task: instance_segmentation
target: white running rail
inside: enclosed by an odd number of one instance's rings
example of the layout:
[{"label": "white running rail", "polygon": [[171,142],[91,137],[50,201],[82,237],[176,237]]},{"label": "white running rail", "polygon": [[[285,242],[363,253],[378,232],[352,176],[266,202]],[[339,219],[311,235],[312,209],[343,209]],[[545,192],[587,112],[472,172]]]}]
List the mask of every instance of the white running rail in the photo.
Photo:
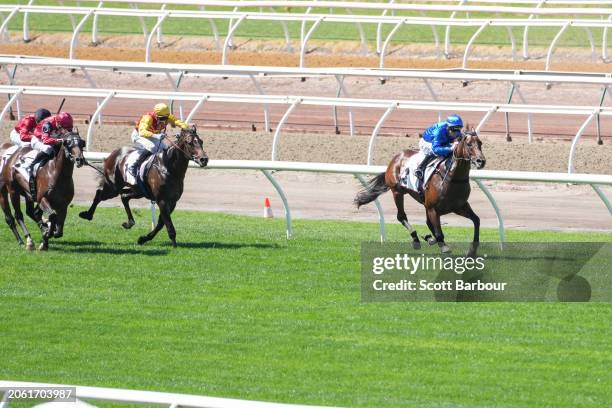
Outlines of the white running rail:
[{"label": "white running rail", "polygon": [[[23,388],[24,387],[40,389],[57,388],[75,388],[77,399],[133,404],[138,403],[168,406],[170,408],[182,407],[205,408],[324,408],[308,405],[299,405],[243,400],[172,393],[145,391],[95,387],[54,384],[15,381],[0,381],[0,393],[7,389]],[[8,393],[4,392],[4,397],[0,402],[0,408],[5,408],[9,407]]]}]

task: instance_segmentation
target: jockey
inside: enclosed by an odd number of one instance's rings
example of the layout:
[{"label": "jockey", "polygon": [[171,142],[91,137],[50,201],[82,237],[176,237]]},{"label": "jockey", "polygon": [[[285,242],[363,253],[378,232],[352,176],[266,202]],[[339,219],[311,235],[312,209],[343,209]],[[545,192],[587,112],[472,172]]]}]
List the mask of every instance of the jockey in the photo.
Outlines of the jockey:
[{"label": "jockey", "polygon": [[34,114],[28,115],[22,118],[11,132],[10,137],[11,142],[16,146],[21,147],[30,147],[30,142],[37,124],[52,115],[47,109],[39,108]]},{"label": "jockey", "polygon": [[428,164],[435,158],[439,156],[444,157],[449,156],[452,152],[451,144],[455,139],[461,135],[461,130],[463,126],[463,121],[459,115],[453,114],[448,117],[446,121],[437,123],[425,130],[419,143],[419,146],[425,157],[415,172],[418,182],[417,191],[421,192],[423,188],[423,184],[424,172]]},{"label": "jockey", "polygon": [[166,146],[163,142],[165,135],[167,125],[169,124],[173,127],[178,127],[184,130],[188,125],[171,114],[168,106],[164,103],[159,103],[154,106],[153,111],[142,116],[136,126],[132,134],[132,141],[142,152],[135,163],[127,170],[135,177],[137,177],[138,169],[142,164],[151,154],[155,154],[160,150],[165,150]]},{"label": "jockey", "polygon": [[36,190],[34,168],[37,163],[43,164],[53,157],[56,151],[55,146],[62,143],[61,138],[66,131],[72,131],[73,127],[73,118],[68,112],[59,112],[58,114],[48,117],[40,122],[36,127],[31,142],[32,149],[39,152],[30,168],[30,189],[32,193]]}]

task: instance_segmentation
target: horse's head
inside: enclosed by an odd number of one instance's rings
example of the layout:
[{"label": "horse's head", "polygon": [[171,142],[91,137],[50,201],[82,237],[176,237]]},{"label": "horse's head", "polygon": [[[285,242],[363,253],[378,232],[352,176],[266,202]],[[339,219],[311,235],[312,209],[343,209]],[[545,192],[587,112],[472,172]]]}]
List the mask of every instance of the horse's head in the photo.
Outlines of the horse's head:
[{"label": "horse's head", "polygon": [[203,148],[203,142],[197,134],[197,130],[195,125],[193,125],[185,129],[182,129],[179,135],[177,135],[177,144],[182,151],[191,159],[195,161],[200,167],[205,167],[208,162],[208,157]]},{"label": "horse's head", "polygon": [[466,129],[463,133],[455,148],[455,157],[461,159],[467,160],[478,169],[483,169],[486,163],[486,159],[482,151],[482,143],[473,127],[471,128],[466,125]]},{"label": "horse's head", "polygon": [[74,163],[76,163],[77,168],[82,167],[85,163],[85,159],[83,154],[83,150],[86,144],[85,140],[83,140],[80,136],[77,128],[75,128],[71,131],[66,131],[62,138],[63,142],[63,146],[67,157]]}]

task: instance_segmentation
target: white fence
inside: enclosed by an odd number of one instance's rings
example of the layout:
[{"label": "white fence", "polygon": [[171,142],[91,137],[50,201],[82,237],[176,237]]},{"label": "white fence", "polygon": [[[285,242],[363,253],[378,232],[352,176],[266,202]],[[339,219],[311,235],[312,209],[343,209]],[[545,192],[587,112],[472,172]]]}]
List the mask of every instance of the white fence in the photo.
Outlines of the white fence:
[{"label": "white fence", "polygon": [[[293,235],[291,211],[288,199],[282,187],[271,171],[284,171],[326,173],[354,175],[364,186],[366,182],[363,176],[377,174],[387,171],[385,166],[298,162],[232,160],[211,160],[205,169],[254,170],[261,171],[270,181],[282,200],[285,212],[287,238]],[[503,217],[500,209],[493,195],[483,182],[487,180],[525,182],[539,182],[585,184],[590,185],[604,203],[612,216],[612,205],[600,187],[602,185],[612,185],[612,175],[549,173],[487,170],[474,170],[470,172],[470,179],[475,182],[487,197],[493,207],[497,217],[500,243],[502,246],[505,241],[505,230]],[[385,240],[385,222],[383,210],[377,199],[375,203],[379,217],[380,235],[381,242]],[[89,152],[84,155],[89,161],[103,161],[109,153]],[[154,208],[152,204],[153,218],[151,223],[155,226]],[[193,163],[189,163],[191,167],[201,169]]]},{"label": "white fence", "polygon": [[[236,7],[233,11],[171,10],[164,8],[159,10],[139,9],[104,8],[102,1],[97,8],[75,7],[25,6],[0,6],[0,13],[9,13],[0,26],[0,34],[7,30],[9,22],[18,14],[24,14],[23,32],[25,40],[29,39],[29,24],[27,16],[31,13],[77,15],[82,16],[79,22],[74,25],[69,54],[70,59],[74,57],[80,31],[89,19],[93,18],[92,41],[97,42],[97,19],[102,16],[113,16],[134,17],[140,19],[145,37],[145,62],[151,62],[151,47],[154,36],[161,42],[161,29],[164,21],[170,18],[204,19],[214,25],[212,29],[216,44],[220,44],[220,37],[214,21],[223,20],[228,21],[228,30],[222,48],[221,64],[227,64],[227,52],[237,29],[244,21],[277,21],[283,24],[287,47],[291,48],[289,32],[285,23],[293,21],[301,23],[300,38],[300,67],[304,67],[307,44],[317,27],[322,23],[349,23],[358,25],[362,44],[367,49],[365,35],[362,28],[364,24],[377,24],[377,51],[380,56],[379,66],[384,68],[384,59],[393,36],[405,25],[431,26],[436,47],[440,50],[440,40],[437,27],[446,27],[444,53],[448,56],[450,27],[471,27],[477,29],[468,42],[463,55],[463,67],[466,68],[470,52],[476,40],[484,30],[490,27],[506,27],[514,56],[516,58],[516,39],[511,27],[523,27],[523,57],[528,58],[528,38],[527,31],[529,27],[545,27],[559,29],[549,46],[546,61],[546,70],[550,69],[553,52],[563,34],[570,28],[586,29],[593,57],[596,55],[594,38],[591,28],[603,28],[601,58],[607,61],[607,43],[608,31],[612,24],[612,16],[609,9],[584,8],[560,9],[473,6],[474,10],[467,6],[413,5],[392,5],[397,7],[430,8],[445,8],[450,11],[457,10],[448,18],[403,16],[336,14],[288,13],[239,11]],[[457,11],[475,11],[524,13],[530,16],[526,18],[484,18],[457,19],[455,15]],[[534,19],[533,16],[550,14],[595,15],[608,17],[606,19]],[[156,22],[152,29],[148,32],[144,18],[154,18]],[[381,29],[382,25],[389,25],[393,27],[383,41]],[[356,7],[366,7],[372,3],[349,3]],[[251,2],[255,4],[272,4],[278,6],[278,2]],[[246,6],[249,2],[234,2]],[[282,4],[300,3],[302,2],[282,2]],[[305,27],[308,23],[312,24],[307,31]],[[324,2],[313,2],[320,5]]]},{"label": "white fence", "polygon": [[171,408],[182,407],[207,408],[318,408],[315,406],[297,405],[243,400],[182,394],[107,388],[42,383],[15,381],[0,381],[0,393],[4,393],[3,398],[0,402],[0,408],[7,408],[9,404],[7,389],[29,388],[34,389],[75,388],[77,400],[89,400],[135,404],[165,405]]},{"label": "white fence", "polygon": [[506,104],[416,101],[321,97],[309,96],[204,93],[194,92],[172,92],[102,89],[25,86],[0,86],[0,93],[10,95],[9,99],[0,113],[0,124],[11,106],[23,95],[37,95],[96,98],[101,100],[96,111],[92,114],[87,132],[87,144],[90,149],[94,146],[93,134],[95,123],[106,105],[113,99],[174,100],[191,102],[195,104],[184,120],[190,121],[196,112],[201,109],[206,102],[219,102],[286,105],[287,109],[277,125],[272,142],[272,160],[277,160],[278,150],[282,127],[298,105],[306,105],[355,108],[374,108],[384,110],[370,137],[367,160],[367,164],[372,164],[375,143],[379,132],[385,121],[391,113],[397,110],[416,110],[470,112],[480,112],[484,114],[476,128],[478,132],[494,113],[552,114],[575,115],[585,116],[586,118],[574,137],[568,157],[568,173],[574,172],[574,162],[578,142],[588,125],[598,116],[612,116],[612,107],[592,106],[563,106],[516,104]]},{"label": "white fence", "polygon": [[[62,67],[82,70],[91,88],[97,88],[97,84],[87,70],[103,70],[115,72],[154,74],[163,75],[167,78],[172,91],[178,92],[183,78],[188,76],[237,77],[245,77],[250,79],[258,93],[263,95],[261,79],[273,77],[290,77],[299,78],[328,76],[337,79],[336,97],[345,96],[350,98],[350,91],[344,79],[348,77],[380,78],[382,83],[389,79],[399,78],[408,79],[421,79],[435,102],[441,98],[431,85],[429,80],[452,80],[461,81],[464,85],[476,81],[494,81],[508,83],[510,93],[500,103],[511,104],[515,93],[524,105],[528,103],[527,97],[520,89],[521,83],[540,83],[550,87],[554,84],[573,84],[596,85],[601,87],[599,107],[603,106],[606,95],[610,95],[608,87],[612,85],[612,74],[552,72],[534,71],[466,70],[462,69],[450,70],[416,70],[348,68],[295,68],[180,64],[77,60],[37,57],[0,56],[0,65],[7,76],[10,84],[17,86],[16,72],[18,66],[35,67]],[[263,103],[264,129],[270,129],[268,103]],[[528,141],[532,143],[532,114],[527,114]],[[353,112],[349,107],[349,123],[350,135],[354,134],[355,125]],[[597,112],[595,119],[598,143],[602,144],[599,116]],[[509,114],[505,113],[506,138],[510,138]],[[339,134],[338,125],[337,109],[334,105],[333,112],[334,125]],[[21,116],[19,98],[17,98],[17,114]],[[183,118],[183,105],[179,104],[179,115]],[[437,113],[441,121],[441,112]]]}]

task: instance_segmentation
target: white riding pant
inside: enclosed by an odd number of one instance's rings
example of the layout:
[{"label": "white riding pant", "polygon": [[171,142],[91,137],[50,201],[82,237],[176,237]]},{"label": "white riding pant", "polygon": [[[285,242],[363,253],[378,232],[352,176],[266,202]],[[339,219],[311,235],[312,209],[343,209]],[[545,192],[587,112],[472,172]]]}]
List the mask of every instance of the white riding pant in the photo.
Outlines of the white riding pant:
[{"label": "white riding pant", "polygon": [[53,155],[54,151],[54,146],[45,144],[39,139],[35,136],[33,136],[31,140],[31,148],[40,152],[43,152],[49,155]]},{"label": "white riding pant", "polygon": [[151,153],[155,154],[161,150],[167,150],[167,145],[163,141],[160,134],[155,134],[149,138],[140,136],[137,130],[134,130],[131,135],[132,141],[137,147],[146,150]]},{"label": "white riding pant", "polygon": [[425,141],[422,137],[419,142],[419,147],[424,156],[426,156],[431,153],[433,152],[432,147],[432,143]]},{"label": "white riding pant", "polygon": [[26,142],[22,141],[18,132],[14,129],[10,131],[10,139],[13,144],[14,145],[20,147],[30,147],[30,142]]}]

